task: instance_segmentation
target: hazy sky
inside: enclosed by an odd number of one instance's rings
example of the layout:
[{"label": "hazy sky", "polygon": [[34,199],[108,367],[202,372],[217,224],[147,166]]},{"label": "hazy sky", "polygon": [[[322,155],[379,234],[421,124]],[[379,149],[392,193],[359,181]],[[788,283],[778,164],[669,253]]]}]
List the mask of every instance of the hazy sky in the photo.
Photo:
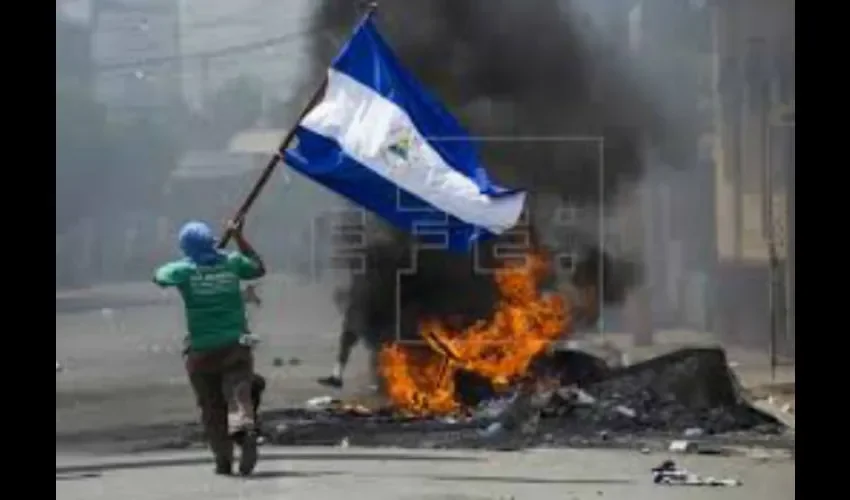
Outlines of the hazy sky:
[{"label": "hazy sky", "polygon": [[[307,29],[311,5],[309,0],[173,0],[180,4],[179,50],[187,57],[180,72],[184,94],[189,104],[200,105],[202,91],[212,92],[227,80],[240,76],[250,75],[263,81],[269,96],[286,100],[297,86],[301,68],[306,67],[306,37],[300,34]],[[154,57],[170,57],[174,50],[169,44],[146,39],[162,32],[164,37],[172,28],[166,25],[137,30],[123,22],[114,25],[127,32],[125,39],[121,39],[121,33],[102,33],[96,38],[102,42],[95,45],[95,58],[108,57],[110,63]],[[92,0],[56,0],[57,16],[83,23],[90,21]],[[199,60],[191,55],[215,52],[225,48],[238,47],[280,37],[286,39],[269,46],[228,56],[208,59],[207,68],[202,68]],[[156,3],[151,0],[108,0],[112,2],[138,6],[142,12],[146,4]],[[155,68],[139,68],[143,73],[153,75],[158,71],[174,71],[168,67]],[[136,18],[144,19],[145,15],[140,12],[126,18],[132,24]],[[116,74],[111,76],[120,81],[121,89],[127,82]],[[129,52],[122,54],[118,47],[125,47]]]},{"label": "hazy sky", "polygon": [[307,29],[307,23],[310,13],[310,0],[181,0],[181,49],[186,55],[211,52],[227,47],[240,46],[292,34],[286,41],[257,50],[233,56],[210,59],[206,82],[201,81],[203,73],[198,60],[194,60],[184,68],[184,91],[189,102],[197,105],[203,82],[208,89],[217,87],[229,79],[246,74],[261,79],[270,95],[284,99],[290,96],[300,75],[300,69],[306,65],[306,37],[298,34]]},{"label": "hazy sky", "polygon": [[87,22],[89,17],[91,0],[57,0],[56,4],[57,12],[67,19],[79,22]]}]

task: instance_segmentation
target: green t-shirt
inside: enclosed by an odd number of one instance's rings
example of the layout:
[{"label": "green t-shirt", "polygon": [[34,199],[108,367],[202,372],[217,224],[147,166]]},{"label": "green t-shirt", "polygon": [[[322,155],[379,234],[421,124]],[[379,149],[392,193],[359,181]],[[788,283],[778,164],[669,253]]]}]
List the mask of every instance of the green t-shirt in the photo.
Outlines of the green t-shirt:
[{"label": "green t-shirt", "polygon": [[240,281],[261,278],[262,272],[259,263],[249,256],[239,252],[231,252],[218,264],[207,266],[200,266],[186,259],[168,263],[156,270],[153,282],[164,287],[176,287],[183,298],[186,314],[191,349],[197,351],[212,350],[238,342],[247,329],[245,307],[240,288]]}]

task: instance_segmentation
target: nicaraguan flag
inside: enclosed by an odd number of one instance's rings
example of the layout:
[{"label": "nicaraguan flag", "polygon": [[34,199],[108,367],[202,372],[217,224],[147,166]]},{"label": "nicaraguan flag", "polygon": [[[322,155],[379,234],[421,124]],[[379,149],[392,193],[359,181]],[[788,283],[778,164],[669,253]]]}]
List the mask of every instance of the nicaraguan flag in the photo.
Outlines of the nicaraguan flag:
[{"label": "nicaraguan flag", "polygon": [[295,146],[284,153],[286,162],[297,171],[384,218],[393,224],[431,242],[439,242],[454,250],[469,250],[477,240],[502,233],[516,225],[524,205],[525,193],[501,188],[491,183],[469,135],[446,109],[424,89],[400,63],[367,16],[329,68],[325,97],[306,115],[297,128]]}]

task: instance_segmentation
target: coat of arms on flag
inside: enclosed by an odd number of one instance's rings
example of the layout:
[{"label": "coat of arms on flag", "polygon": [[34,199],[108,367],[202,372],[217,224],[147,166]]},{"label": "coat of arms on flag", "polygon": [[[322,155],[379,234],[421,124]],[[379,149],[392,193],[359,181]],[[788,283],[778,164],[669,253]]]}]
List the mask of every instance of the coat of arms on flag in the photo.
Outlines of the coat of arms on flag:
[{"label": "coat of arms on flag", "polygon": [[418,161],[418,146],[414,132],[403,125],[397,124],[392,127],[389,133],[384,152],[385,159],[389,165],[392,172],[402,168],[415,167],[414,163]]}]

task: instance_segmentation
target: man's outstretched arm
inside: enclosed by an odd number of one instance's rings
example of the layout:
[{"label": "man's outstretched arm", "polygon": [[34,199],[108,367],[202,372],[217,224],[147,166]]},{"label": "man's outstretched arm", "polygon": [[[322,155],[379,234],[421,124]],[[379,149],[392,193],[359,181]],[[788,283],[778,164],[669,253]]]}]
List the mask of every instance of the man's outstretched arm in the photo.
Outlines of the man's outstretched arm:
[{"label": "man's outstretched arm", "polygon": [[240,274],[240,278],[245,279],[257,279],[263,277],[266,273],[266,268],[262,258],[244,236],[243,229],[244,222],[240,221],[231,223],[231,232],[237,247],[240,253],[247,257],[250,262],[245,266],[241,266]]}]

